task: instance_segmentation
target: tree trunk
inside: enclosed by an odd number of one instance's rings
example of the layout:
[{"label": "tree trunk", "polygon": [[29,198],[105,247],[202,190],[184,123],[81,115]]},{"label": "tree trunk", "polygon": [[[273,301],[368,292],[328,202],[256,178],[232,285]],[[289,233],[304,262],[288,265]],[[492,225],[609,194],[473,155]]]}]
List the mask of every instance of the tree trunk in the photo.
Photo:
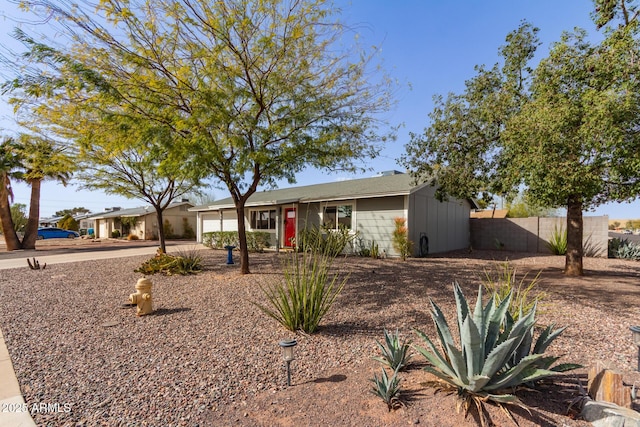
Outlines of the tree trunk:
[{"label": "tree trunk", "polygon": [[11,251],[21,249],[21,244],[15,231],[10,209],[8,192],[5,191],[0,200],[0,223],[4,237],[7,251]]},{"label": "tree trunk", "polygon": [[163,211],[160,207],[156,206],[154,206],[154,207],[156,211],[158,226],[158,233],[160,245],[160,249],[161,249],[163,253],[166,253],[166,245],[164,229],[163,218]]},{"label": "tree trunk", "polygon": [[246,236],[246,228],[244,219],[245,207],[245,200],[241,199],[238,203],[236,207],[237,216],[238,224],[238,235],[240,254],[240,258],[241,262],[240,271],[241,274],[250,274],[249,265],[249,261],[248,248]]},{"label": "tree trunk", "polygon": [[577,195],[573,195],[568,198],[567,213],[567,249],[565,261],[565,269],[564,273],[569,276],[583,276],[583,243],[582,245],[583,236],[582,198]]},{"label": "tree trunk", "polygon": [[24,236],[22,242],[22,249],[35,249],[36,247],[37,234],[39,223],[39,206],[41,191],[41,180],[36,179],[28,181],[31,186],[31,193],[29,210],[29,214]]}]

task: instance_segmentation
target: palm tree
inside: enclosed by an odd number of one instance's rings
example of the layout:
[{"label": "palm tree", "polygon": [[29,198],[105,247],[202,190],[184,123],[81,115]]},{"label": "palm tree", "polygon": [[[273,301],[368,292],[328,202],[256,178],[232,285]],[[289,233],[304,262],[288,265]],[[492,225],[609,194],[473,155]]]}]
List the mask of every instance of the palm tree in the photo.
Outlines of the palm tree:
[{"label": "palm tree", "polygon": [[40,212],[40,202],[41,182],[46,179],[54,179],[66,185],[69,180],[74,169],[74,164],[70,155],[61,147],[52,140],[32,135],[22,134],[20,138],[20,150],[22,154],[22,167],[24,171],[21,178],[31,186],[31,194],[28,220],[21,246],[25,249],[35,249]]},{"label": "palm tree", "polygon": [[13,138],[5,137],[0,143],[0,223],[6,246],[7,251],[19,249],[22,247],[21,243],[16,233],[11,215],[10,205],[13,201],[13,193],[11,183],[12,178],[20,178],[21,174],[20,169],[22,152],[18,144]]}]

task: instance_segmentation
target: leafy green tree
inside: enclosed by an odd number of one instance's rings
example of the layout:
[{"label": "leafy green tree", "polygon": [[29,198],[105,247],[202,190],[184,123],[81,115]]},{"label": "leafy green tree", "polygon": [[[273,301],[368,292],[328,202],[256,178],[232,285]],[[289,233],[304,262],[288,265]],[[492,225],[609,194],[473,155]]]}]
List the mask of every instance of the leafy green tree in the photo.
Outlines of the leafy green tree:
[{"label": "leafy green tree", "polygon": [[58,34],[70,35],[68,48],[53,49],[54,43],[39,43],[17,31],[16,36],[31,48],[25,60],[32,61],[31,74],[20,76],[8,86],[18,93],[13,104],[29,108],[48,129],[87,142],[98,135],[86,124],[107,121],[114,124],[144,121],[172,135],[164,166],[180,164],[191,155],[194,163],[189,169],[217,179],[230,193],[237,211],[242,273],[250,273],[244,217],[245,203],[260,185],[274,185],[279,180],[295,181],[295,175],[307,166],[329,169],[355,170],[360,161],[377,154],[380,142],[378,113],[386,110],[391,102],[390,80],[371,69],[373,55],[354,44],[354,49],[343,48],[348,29],[334,18],[336,11],[324,0],[236,0],[220,1],[196,0],[100,1],[95,8],[100,20],[82,3],[72,5],[51,0],[23,0],[23,4],[36,13],[41,12],[50,24],[61,23]]},{"label": "leafy green tree", "polygon": [[120,147],[114,151],[111,143],[103,143],[98,139],[82,140],[81,145],[82,170],[78,175],[85,188],[102,190],[106,192],[143,200],[149,203],[155,210],[158,227],[157,231],[162,251],[166,253],[166,242],[164,228],[163,212],[174,200],[189,192],[201,183],[196,175],[192,175],[191,163],[164,163],[169,155],[169,146],[150,141],[144,144],[132,140],[131,135],[122,134],[120,141],[130,141],[131,145],[127,148]]},{"label": "leafy green tree", "polygon": [[540,217],[555,216],[557,210],[542,206],[541,206],[535,201],[531,200],[523,194],[519,194],[515,199],[506,203],[505,207],[508,211],[507,217],[512,218]]},{"label": "leafy green tree", "polygon": [[77,221],[75,220],[71,214],[67,213],[57,224],[59,228],[62,228],[68,230],[78,231],[79,229],[79,225]]},{"label": "leafy green tree", "polygon": [[12,221],[14,226],[14,230],[18,233],[24,232],[28,219],[26,209],[28,207],[24,204],[18,203],[13,203],[10,208]]},{"label": "leafy green tree", "polygon": [[566,33],[533,71],[528,65],[537,45],[536,30],[525,23],[507,37],[507,45],[500,50],[505,63],[490,70],[479,67],[477,76],[467,82],[463,95],[451,95],[446,102],[439,102],[431,115],[432,123],[423,135],[413,135],[405,162],[420,176],[430,175],[442,184],[442,194],[472,195],[486,188],[494,194],[509,194],[524,184],[526,196],[550,208],[567,207],[567,245],[565,273],[571,275],[583,275],[582,210],[593,208],[605,202],[631,200],[640,192],[640,156],[638,136],[635,131],[640,113],[640,81],[633,76],[638,75],[638,44],[628,26],[608,31],[606,40],[596,45],[587,42],[585,31],[577,30],[573,34]]}]

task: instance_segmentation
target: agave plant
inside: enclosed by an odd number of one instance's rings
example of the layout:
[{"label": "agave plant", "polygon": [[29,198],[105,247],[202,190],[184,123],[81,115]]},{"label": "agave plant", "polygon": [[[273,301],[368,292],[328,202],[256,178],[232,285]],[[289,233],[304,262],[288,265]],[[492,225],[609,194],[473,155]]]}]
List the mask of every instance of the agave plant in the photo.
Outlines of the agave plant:
[{"label": "agave plant", "polygon": [[397,369],[390,378],[388,376],[386,370],[382,367],[382,373],[380,377],[374,374],[374,378],[371,380],[374,384],[372,391],[372,393],[380,397],[387,404],[388,410],[397,409],[404,405],[400,399],[400,379],[397,375]]},{"label": "agave plant", "polygon": [[389,367],[395,371],[401,371],[407,366],[412,356],[410,350],[410,342],[406,340],[402,341],[401,340],[397,329],[395,334],[390,334],[385,328],[384,333],[386,346],[378,341],[376,341],[383,357],[373,357],[373,359]]},{"label": "agave plant", "polygon": [[483,427],[487,421],[482,408],[483,402],[490,401],[497,404],[515,421],[505,404],[513,404],[529,410],[515,395],[504,391],[530,383],[580,366],[572,364],[564,364],[551,367],[558,359],[543,354],[554,339],[561,334],[564,328],[553,330],[553,325],[546,328],[538,338],[532,348],[536,306],[528,313],[520,316],[518,322],[507,312],[512,296],[510,292],[499,304],[492,299],[483,307],[482,302],[482,286],[480,286],[475,310],[471,311],[459,285],[454,282],[454,293],[456,302],[460,349],[456,347],[451,331],[441,309],[431,300],[431,315],[435,324],[442,350],[438,350],[435,345],[422,331],[415,331],[426,343],[428,348],[415,347],[432,365],[423,368],[443,381],[445,388],[456,390],[459,398],[457,409],[463,409],[466,416],[473,402],[477,408],[480,421]]}]

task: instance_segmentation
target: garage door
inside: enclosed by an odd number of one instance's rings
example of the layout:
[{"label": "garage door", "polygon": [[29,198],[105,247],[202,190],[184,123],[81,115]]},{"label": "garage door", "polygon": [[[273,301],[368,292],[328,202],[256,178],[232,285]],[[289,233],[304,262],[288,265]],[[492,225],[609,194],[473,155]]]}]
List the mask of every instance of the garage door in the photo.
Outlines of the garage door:
[{"label": "garage door", "polygon": [[202,232],[215,232],[220,231],[220,218],[219,213],[215,212],[217,213],[212,213],[202,214]]}]

